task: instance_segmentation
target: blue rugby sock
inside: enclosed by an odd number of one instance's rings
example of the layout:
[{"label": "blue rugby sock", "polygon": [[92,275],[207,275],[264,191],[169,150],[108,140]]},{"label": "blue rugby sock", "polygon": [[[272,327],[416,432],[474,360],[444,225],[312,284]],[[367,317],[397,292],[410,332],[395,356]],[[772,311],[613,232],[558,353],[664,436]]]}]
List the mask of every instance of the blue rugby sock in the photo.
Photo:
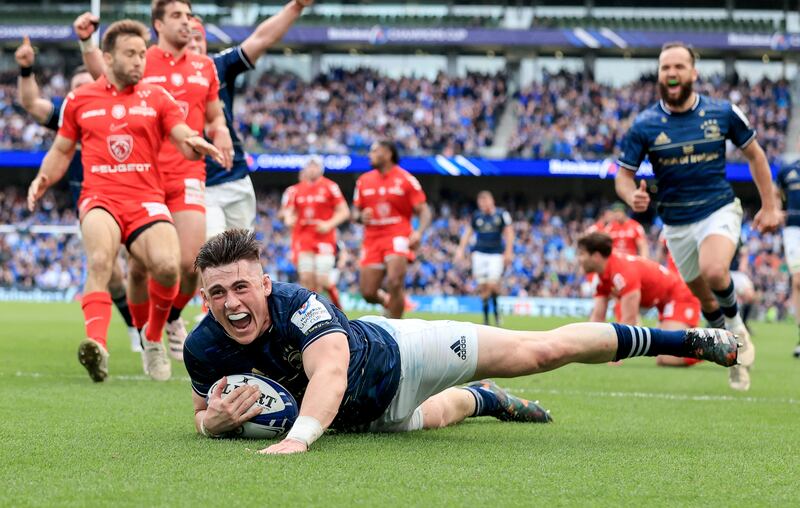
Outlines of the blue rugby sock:
[{"label": "blue rugby sock", "polygon": [[719,304],[722,311],[727,318],[734,318],[738,313],[738,307],[733,281],[731,280],[728,287],[722,290],[712,290]]},{"label": "blue rugby sock", "polygon": [[489,390],[475,386],[471,386],[462,388],[469,392],[474,396],[476,403],[475,412],[471,415],[472,417],[487,416],[492,416],[497,412],[500,407],[500,403],[496,395]]},{"label": "blue rugby sock", "polygon": [[658,329],[612,323],[618,338],[618,346],[614,361],[637,356],[655,356],[660,355],[685,356],[687,352],[684,343],[685,331],[666,331]]}]

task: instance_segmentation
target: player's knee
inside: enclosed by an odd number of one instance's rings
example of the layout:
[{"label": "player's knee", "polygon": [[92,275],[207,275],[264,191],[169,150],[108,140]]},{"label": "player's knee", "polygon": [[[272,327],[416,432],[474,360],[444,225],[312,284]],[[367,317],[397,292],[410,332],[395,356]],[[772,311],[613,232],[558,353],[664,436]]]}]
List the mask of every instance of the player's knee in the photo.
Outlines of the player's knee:
[{"label": "player's knee", "polygon": [[800,273],[797,273],[792,275],[792,287],[794,291],[799,292],[800,292]]},{"label": "player's knee", "polygon": [[377,288],[376,290],[369,289],[371,290],[362,289],[361,293],[363,298],[369,303],[378,304],[382,303],[382,301],[378,294]]},{"label": "player's knee", "polygon": [[403,276],[387,276],[386,282],[387,290],[392,293],[400,291],[404,288],[404,280]]},{"label": "player's knee", "polygon": [[445,427],[448,425],[448,421],[445,410],[442,404],[429,399],[422,407],[423,411],[423,429],[436,429]]},{"label": "player's knee", "polygon": [[171,286],[177,283],[179,278],[179,266],[174,260],[168,257],[165,257],[152,260],[150,268],[150,274],[155,281],[164,286]]},{"label": "player's knee", "polygon": [[729,278],[727,265],[718,263],[713,263],[703,267],[703,277],[713,288],[717,288],[723,286]]},{"label": "player's knee", "polygon": [[95,250],[95,251],[87,255],[87,270],[93,273],[103,273],[110,277],[113,268],[112,264],[113,260],[112,256],[109,252],[102,250]]}]

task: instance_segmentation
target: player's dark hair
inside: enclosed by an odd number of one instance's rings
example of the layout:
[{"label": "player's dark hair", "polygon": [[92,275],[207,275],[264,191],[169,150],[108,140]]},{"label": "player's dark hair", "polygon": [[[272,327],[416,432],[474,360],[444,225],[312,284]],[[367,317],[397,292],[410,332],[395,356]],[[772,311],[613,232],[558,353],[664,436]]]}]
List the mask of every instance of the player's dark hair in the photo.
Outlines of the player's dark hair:
[{"label": "player's dark hair", "polygon": [[149,31],[145,25],[138,21],[128,19],[125,19],[112,23],[105,32],[102,39],[101,44],[102,51],[108,53],[112,53],[115,49],[118,38],[122,36],[132,36],[141,37],[145,42],[149,42],[150,36]]},{"label": "player's dark hair", "polygon": [[591,255],[598,251],[604,258],[608,258],[611,255],[613,242],[611,237],[608,234],[600,232],[592,232],[581,237],[578,241],[578,248],[584,250]]},{"label": "player's dark hair", "polygon": [[192,10],[192,5],[190,0],[153,0],[151,4],[151,22],[156,35],[158,32],[155,28],[155,21],[160,19],[162,22],[166,12],[166,7],[172,3],[182,3],[186,5]]},{"label": "player's dark hair", "polygon": [[376,141],[377,145],[384,147],[390,151],[391,157],[391,161],[395,164],[399,164],[399,152],[397,147],[395,143],[388,139],[381,139]]},{"label": "player's dark hair", "polygon": [[241,260],[248,260],[259,261],[260,247],[254,232],[244,229],[231,229],[217,235],[206,241],[200,250],[194,263],[195,270],[202,271],[208,268],[222,266],[235,263]]},{"label": "player's dark hair", "polygon": [[70,81],[71,80],[76,76],[79,74],[85,73],[89,73],[89,72],[88,68],[84,65],[80,65],[74,69],[70,77]]},{"label": "player's dark hair", "polygon": [[691,60],[692,67],[694,67],[697,59],[697,54],[693,47],[681,41],[672,41],[662,44],[660,54],[669,49],[678,48],[683,48],[689,53]]}]

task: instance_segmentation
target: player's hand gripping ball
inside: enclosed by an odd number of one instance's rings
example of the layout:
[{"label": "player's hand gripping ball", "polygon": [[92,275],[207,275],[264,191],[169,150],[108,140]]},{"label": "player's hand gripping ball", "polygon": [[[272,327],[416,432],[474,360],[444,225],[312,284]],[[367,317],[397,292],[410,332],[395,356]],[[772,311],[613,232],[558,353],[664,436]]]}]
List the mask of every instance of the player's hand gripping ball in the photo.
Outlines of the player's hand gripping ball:
[{"label": "player's hand gripping ball", "polygon": [[[275,381],[265,377],[253,374],[240,374],[227,376],[227,384],[221,393],[224,400],[232,391],[241,386],[246,385],[257,386],[262,394],[254,404],[262,408],[261,413],[244,423],[237,429],[229,434],[233,437],[256,439],[272,439],[282,437],[290,430],[296,419],[299,411],[298,406],[294,398],[285,388]],[[220,381],[216,381],[209,391],[209,394],[214,393]]]}]

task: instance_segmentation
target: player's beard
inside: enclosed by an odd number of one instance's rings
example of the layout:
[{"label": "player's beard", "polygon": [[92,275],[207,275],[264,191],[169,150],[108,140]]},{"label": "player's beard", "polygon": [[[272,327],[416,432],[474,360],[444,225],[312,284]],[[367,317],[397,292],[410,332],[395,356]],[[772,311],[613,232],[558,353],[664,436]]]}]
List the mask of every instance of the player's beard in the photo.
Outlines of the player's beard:
[{"label": "player's beard", "polygon": [[135,72],[133,71],[127,72],[121,67],[112,66],[112,70],[114,77],[118,84],[123,88],[136,85],[141,80],[142,74],[141,72]]},{"label": "player's beard", "polygon": [[671,108],[676,108],[682,106],[691,96],[693,89],[693,83],[690,81],[684,83],[680,83],[680,91],[676,99],[671,99],[669,95],[669,87],[661,81],[658,82],[659,93],[662,100]]}]

